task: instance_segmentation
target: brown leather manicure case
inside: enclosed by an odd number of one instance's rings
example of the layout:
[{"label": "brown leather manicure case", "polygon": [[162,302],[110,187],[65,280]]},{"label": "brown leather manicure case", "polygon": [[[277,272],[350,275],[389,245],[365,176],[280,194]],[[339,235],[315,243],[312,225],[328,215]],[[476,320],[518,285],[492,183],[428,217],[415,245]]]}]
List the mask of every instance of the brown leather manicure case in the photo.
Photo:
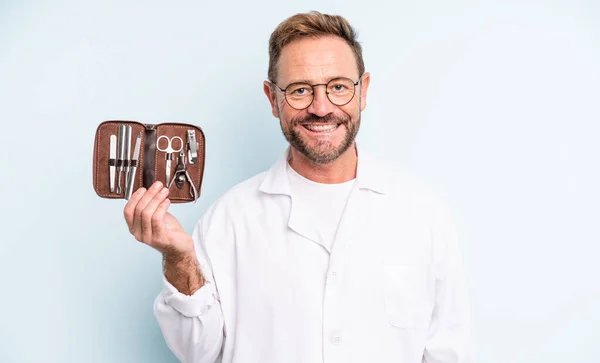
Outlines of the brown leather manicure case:
[{"label": "brown leather manicure case", "polygon": [[[93,167],[93,188],[100,197],[120,199],[126,198],[129,179],[132,184],[130,194],[142,187],[149,188],[155,181],[161,181],[166,187],[170,182],[168,198],[174,203],[183,203],[197,200],[200,194],[205,164],[205,137],[201,128],[190,124],[176,123],[146,124],[140,122],[111,120],[103,122],[97,127],[94,144]],[[135,150],[138,136],[141,136],[138,157],[135,161]],[[170,160],[170,171],[166,170]]]}]

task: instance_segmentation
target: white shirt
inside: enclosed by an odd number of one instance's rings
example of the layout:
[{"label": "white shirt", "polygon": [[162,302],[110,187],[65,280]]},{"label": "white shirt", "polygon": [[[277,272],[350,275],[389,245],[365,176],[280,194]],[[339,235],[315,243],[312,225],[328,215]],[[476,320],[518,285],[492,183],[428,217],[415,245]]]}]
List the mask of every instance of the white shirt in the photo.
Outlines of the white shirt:
[{"label": "white shirt", "polygon": [[306,237],[311,227],[291,202],[290,185],[286,171],[288,151],[271,169],[235,186],[211,206],[195,227],[193,234],[200,266],[208,282],[192,296],[184,296],[164,279],[165,288],[155,300],[155,314],[167,343],[173,352],[182,362],[192,363],[349,363],[469,363],[473,362],[467,297],[458,244],[449,214],[438,201],[411,179],[376,161],[360,151],[356,178],[330,253]]},{"label": "white shirt", "polygon": [[302,218],[307,220],[310,229],[306,231],[305,237],[323,246],[329,253],[331,249],[338,227],[355,179],[346,182],[334,184],[326,184],[315,182],[302,176],[295,171],[288,163],[286,168],[290,185],[291,202]]}]

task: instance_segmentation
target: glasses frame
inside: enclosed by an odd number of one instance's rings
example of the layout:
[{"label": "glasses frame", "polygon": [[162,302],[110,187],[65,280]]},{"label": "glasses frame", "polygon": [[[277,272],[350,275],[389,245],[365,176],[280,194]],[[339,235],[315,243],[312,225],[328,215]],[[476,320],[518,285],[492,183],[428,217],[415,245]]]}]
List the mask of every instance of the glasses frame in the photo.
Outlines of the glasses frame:
[{"label": "glasses frame", "polygon": [[[340,106],[344,106],[351,102],[354,98],[356,93],[356,88],[362,80],[362,75],[356,83],[351,78],[347,77],[337,77],[332,79],[326,83],[312,84],[305,82],[295,82],[291,83],[284,88],[279,87],[274,81],[270,80],[268,81],[277,88],[284,93],[284,97],[288,105],[292,108],[296,110],[302,110],[306,109],[311,106],[314,101],[315,87],[320,86],[325,86],[325,91],[327,98],[333,105]],[[353,85],[353,93],[351,98],[346,103],[342,104],[337,104],[332,101],[329,97],[329,93],[327,90],[330,83],[341,79],[345,79],[350,81]],[[288,96],[287,89],[296,84],[304,84],[310,86],[313,90],[312,99],[310,103],[306,107],[302,108],[297,108],[291,105],[287,97]]]}]

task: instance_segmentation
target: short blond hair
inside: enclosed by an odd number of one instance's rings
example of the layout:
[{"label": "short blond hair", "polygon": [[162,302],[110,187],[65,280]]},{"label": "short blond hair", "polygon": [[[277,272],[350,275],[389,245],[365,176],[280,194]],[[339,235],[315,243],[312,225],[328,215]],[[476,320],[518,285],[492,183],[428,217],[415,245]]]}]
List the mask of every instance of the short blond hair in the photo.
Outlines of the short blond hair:
[{"label": "short blond hair", "polygon": [[301,13],[292,16],[280,23],[270,36],[269,43],[269,61],[268,76],[270,81],[275,82],[277,75],[277,63],[281,55],[282,50],[285,46],[294,41],[306,38],[314,38],[326,36],[336,36],[341,38],[346,41],[351,48],[354,54],[360,76],[364,73],[365,69],[362,53],[362,48],[360,44],[357,40],[357,33],[347,20],[341,16],[324,14],[316,11],[306,13]]}]

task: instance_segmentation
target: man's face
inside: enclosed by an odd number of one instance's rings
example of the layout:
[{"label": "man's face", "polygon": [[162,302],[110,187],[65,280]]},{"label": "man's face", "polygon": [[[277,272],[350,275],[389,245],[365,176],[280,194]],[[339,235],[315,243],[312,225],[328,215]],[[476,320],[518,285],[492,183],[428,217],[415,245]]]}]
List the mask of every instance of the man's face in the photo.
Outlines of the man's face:
[{"label": "man's face", "polygon": [[[308,108],[301,110],[294,109],[286,102],[284,93],[277,88],[273,89],[269,82],[265,82],[264,89],[271,103],[273,115],[279,118],[283,134],[291,145],[311,161],[318,164],[326,164],[332,162],[352,146],[360,124],[360,113],[366,106],[366,96],[370,78],[367,72],[356,87],[356,92],[350,102],[342,106],[336,106],[328,99],[325,86],[314,86],[314,99]],[[283,48],[278,64],[278,75],[276,81],[278,86],[285,89],[290,83],[301,82],[309,84],[325,84],[334,78],[345,77],[355,82],[360,81],[355,58],[350,46],[339,37],[328,37],[304,39],[290,43]]]}]

